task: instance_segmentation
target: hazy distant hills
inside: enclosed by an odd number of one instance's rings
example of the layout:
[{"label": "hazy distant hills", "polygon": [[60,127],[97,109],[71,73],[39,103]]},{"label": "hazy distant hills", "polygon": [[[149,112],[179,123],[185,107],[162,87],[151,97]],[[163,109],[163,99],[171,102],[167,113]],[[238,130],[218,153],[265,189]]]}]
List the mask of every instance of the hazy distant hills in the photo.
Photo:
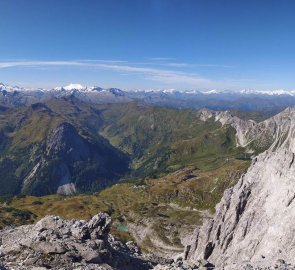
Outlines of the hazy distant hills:
[{"label": "hazy distant hills", "polygon": [[73,96],[83,101],[94,104],[117,103],[123,103],[133,101],[140,101],[148,104],[169,106],[179,108],[192,108],[196,109],[205,108],[216,110],[237,110],[249,112],[258,111],[262,111],[268,116],[273,115],[287,107],[295,105],[295,91],[278,90],[272,91],[247,90],[237,91],[219,91],[215,90],[205,91],[177,91],[173,89],[152,90],[148,91],[139,90],[129,91],[124,91],[117,88],[110,88],[106,89],[96,86],[90,87],[86,87],[79,84],[71,84],[66,86],[58,87],[51,89],[28,89],[17,86],[11,86],[0,83],[0,105],[5,106],[18,106],[27,105],[49,99],[55,97]]}]

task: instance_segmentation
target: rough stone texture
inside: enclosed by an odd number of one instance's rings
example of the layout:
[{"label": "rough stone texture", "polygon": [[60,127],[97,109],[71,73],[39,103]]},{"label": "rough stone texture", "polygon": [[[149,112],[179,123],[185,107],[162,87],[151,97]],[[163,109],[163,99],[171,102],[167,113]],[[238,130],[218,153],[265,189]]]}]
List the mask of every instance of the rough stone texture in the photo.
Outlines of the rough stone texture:
[{"label": "rough stone texture", "polygon": [[74,126],[66,122],[61,124],[55,129],[54,129],[48,138],[47,143],[47,155],[53,157],[59,158],[63,157],[73,162],[86,159],[90,156],[91,153],[89,144],[78,134]]},{"label": "rough stone texture", "polygon": [[264,121],[258,123],[252,120],[243,120],[235,116],[232,116],[229,111],[215,111],[204,109],[199,111],[199,116],[202,121],[206,121],[212,119],[219,122],[223,125],[229,125],[233,127],[236,131],[236,138],[238,146],[246,147],[253,142],[256,141],[261,145],[262,144],[268,146],[275,142],[283,140],[287,133],[288,133],[291,122],[295,119],[295,108],[286,108],[285,110],[278,114]]},{"label": "rough stone texture", "polygon": [[275,116],[273,122],[283,121],[276,131],[276,139],[270,149],[263,153],[253,160],[252,164],[248,171],[233,188],[226,190],[221,201],[217,206],[214,218],[206,221],[202,227],[195,230],[192,241],[185,254],[190,261],[196,261],[200,259],[205,259],[211,262],[219,269],[263,269],[294,269],[290,264],[295,265],[295,165],[294,161],[295,145],[295,109],[288,109],[279,115]]},{"label": "rough stone texture", "polygon": [[48,216],[42,219],[34,225],[28,225],[15,228],[8,228],[0,231],[0,260],[3,264],[0,268],[9,269],[32,269],[32,267],[42,267],[39,269],[83,269],[87,270],[92,269],[121,269],[140,270],[151,269],[153,266],[142,258],[139,248],[133,243],[124,244],[116,240],[113,236],[109,234],[111,222],[110,217],[104,213],[99,213],[93,217],[90,221],[78,220],[64,220],[57,216]]},{"label": "rough stone texture", "polygon": [[205,260],[198,260],[197,262],[193,263],[184,260],[180,257],[178,257],[170,263],[168,264],[163,265],[158,265],[153,269],[158,270],[197,270],[195,269],[203,270],[207,270],[214,269],[214,265]]}]

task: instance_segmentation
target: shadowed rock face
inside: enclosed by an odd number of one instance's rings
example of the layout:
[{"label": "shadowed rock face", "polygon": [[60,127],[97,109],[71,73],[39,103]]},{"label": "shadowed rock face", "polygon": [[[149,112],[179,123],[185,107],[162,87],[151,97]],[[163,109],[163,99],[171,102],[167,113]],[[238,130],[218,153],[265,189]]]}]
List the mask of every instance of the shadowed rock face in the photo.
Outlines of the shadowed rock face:
[{"label": "shadowed rock face", "polygon": [[34,266],[43,267],[53,269],[118,269],[143,270],[152,268],[149,263],[142,259],[140,251],[135,245],[130,242],[124,244],[116,240],[109,234],[111,222],[110,217],[104,213],[99,213],[93,217],[90,221],[78,220],[64,220],[57,216],[47,216],[34,225],[29,225],[0,231],[0,261],[2,261],[7,269],[13,268],[21,270],[26,269],[30,269]]},{"label": "shadowed rock face", "polygon": [[218,267],[226,267],[226,269],[242,269],[242,265],[248,263],[256,267],[274,266],[282,262],[295,264],[295,166],[294,162],[295,144],[295,123],[294,110],[290,110],[289,116],[284,115],[280,130],[285,132],[283,141],[279,131],[273,146],[253,160],[252,164],[248,171],[233,188],[226,190],[221,201],[217,206],[214,218],[206,221],[202,227],[195,230],[187,256],[189,260],[194,261],[201,259],[208,260]]},{"label": "shadowed rock face", "polygon": [[114,183],[128,171],[129,158],[102,138],[95,140],[91,138],[85,138],[80,135],[74,126],[69,123],[64,122],[51,131],[47,139],[43,143],[44,150],[41,151],[42,154],[34,161],[35,164],[24,180],[23,193],[36,195],[38,196],[53,193],[57,193],[69,195],[78,192],[97,191],[109,185]]},{"label": "shadowed rock face", "polygon": [[47,152],[46,154],[52,158],[66,158],[68,161],[73,162],[80,160],[85,160],[90,157],[91,153],[89,144],[78,134],[76,130],[71,124],[67,123],[63,123],[57,127],[52,133],[48,139],[47,144]]}]

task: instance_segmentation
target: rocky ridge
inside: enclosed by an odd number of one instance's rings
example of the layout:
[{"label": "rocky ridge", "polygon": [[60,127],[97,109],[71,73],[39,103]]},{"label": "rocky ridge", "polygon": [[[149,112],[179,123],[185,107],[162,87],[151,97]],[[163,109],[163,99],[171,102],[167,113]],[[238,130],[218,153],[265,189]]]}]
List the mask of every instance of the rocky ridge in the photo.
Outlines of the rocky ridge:
[{"label": "rocky ridge", "polygon": [[153,265],[143,258],[139,249],[132,241],[125,244],[116,240],[110,233],[111,218],[106,213],[99,213],[87,222],[83,220],[64,220],[57,216],[48,216],[42,219],[34,225],[27,225],[14,228],[9,228],[5,229],[0,232],[0,261],[5,269],[15,269],[19,270],[30,269],[34,267],[42,267],[39,269],[99,269],[103,270],[116,269],[132,269],[136,270],[145,269],[150,269]]},{"label": "rocky ridge", "polygon": [[205,260],[201,260],[192,263],[184,260],[181,256],[177,256],[173,259],[162,258],[154,254],[143,254],[138,246],[132,241],[123,243],[110,234],[111,223],[111,219],[109,215],[105,213],[100,213],[92,217],[89,221],[81,220],[65,220],[57,216],[46,216],[34,225],[27,225],[16,227],[9,227],[0,231],[0,270],[44,270],[48,269],[59,270],[144,270],[152,269],[161,270],[183,270],[212,269],[212,264]]},{"label": "rocky ridge", "polygon": [[205,259],[213,263],[217,269],[294,269],[295,261],[295,223],[294,219],[295,211],[295,168],[294,164],[295,150],[295,109],[287,109],[278,115],[259,124],[252,124],[258,129],[266,128],[274,135],[274,141],[269,149],[254,159],[247,173],[243,175],[236,185],[225,192],[221,202],[217,205],[215,217],[206,221],[202,227],[195,230],[191,243],[187,248],[185,256],[190,261],[196,261],[200,259]]},{"label": "rocky ridge", "polygon": [[219,122],[223,125],[230,125],[235,129],[236,133],[237,146],[248,147],[250,151],[254,143],[258,144],[264,148],[269,148],[273,149],[281,144],[285,139],[289,131],[290,126],[292,119],[295,119],[295,108],[287,108],[278,114],[263,121],[258,123],[253,120],[244,120],[232,115],[229,111],[214,111],[206,109],[199,110],[199,116],[202,121],[207,121],[210,119],[214,119],[214,121]]}]

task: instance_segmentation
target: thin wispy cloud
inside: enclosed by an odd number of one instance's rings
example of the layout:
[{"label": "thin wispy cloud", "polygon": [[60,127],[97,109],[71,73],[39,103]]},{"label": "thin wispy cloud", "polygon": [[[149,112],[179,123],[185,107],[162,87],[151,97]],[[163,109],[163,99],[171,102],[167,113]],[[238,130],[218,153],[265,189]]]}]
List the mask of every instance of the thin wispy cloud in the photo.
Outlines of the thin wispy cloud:
[{"label": "thin wispy cloud", "polygon": [[146,58],[147,60],[156,61],[167,61],[176,60],[176,58],[162,57],[154,57],[150,58]]},{"label": "thin wispy cloud", "polygon": [[150,61],[148,62],[143,62],[139,64],[157,65],[160,66],[180,67],[197,67],[216,68],[232,68],[235,66],[222,64],[210,63],[190,63],[178,62],[176,58],[169,58],[159,57],[157,58],[146,58]]},{"label": "thin wispy cloud", "polygon": [[180,67],[198,67],[215,68],[233,68],[234,66],[229,65],[211,64],[203,64],[185,63],[180,63],[169,62],[165,63],[150,63],[152,64],[161,66]]},{"label": "thin wispy cloud", "polygon": [[112,60],[98,59],[100,60],[96,59],[97,60],[91,59],[76,59],[72,61],[85,62],[91,62],[96,63],[94,62],[101,63],[128,63],[128,61],[124,60]]},{"label": "thin wispy cloud", "polygon": [[[137,74],[142,75],[144,79],[148,80],[155,81],[167,84],[178,84],[191,85],[197,87],[217,87],[222,86],[222,83],[214,81],[210,79],[203,77],[198,74],[182,71],[168,69],[164,69],[152,67],[135,66],[130,63],[124,61],[110,60],[68,60],[66,61],[0,61],[0,69],[17,67],[30,68],[62,67],[84,67],[88,68],[105,70],[110,71],[121,73]],[[178,67],[181,67],[181,62]]]}]

